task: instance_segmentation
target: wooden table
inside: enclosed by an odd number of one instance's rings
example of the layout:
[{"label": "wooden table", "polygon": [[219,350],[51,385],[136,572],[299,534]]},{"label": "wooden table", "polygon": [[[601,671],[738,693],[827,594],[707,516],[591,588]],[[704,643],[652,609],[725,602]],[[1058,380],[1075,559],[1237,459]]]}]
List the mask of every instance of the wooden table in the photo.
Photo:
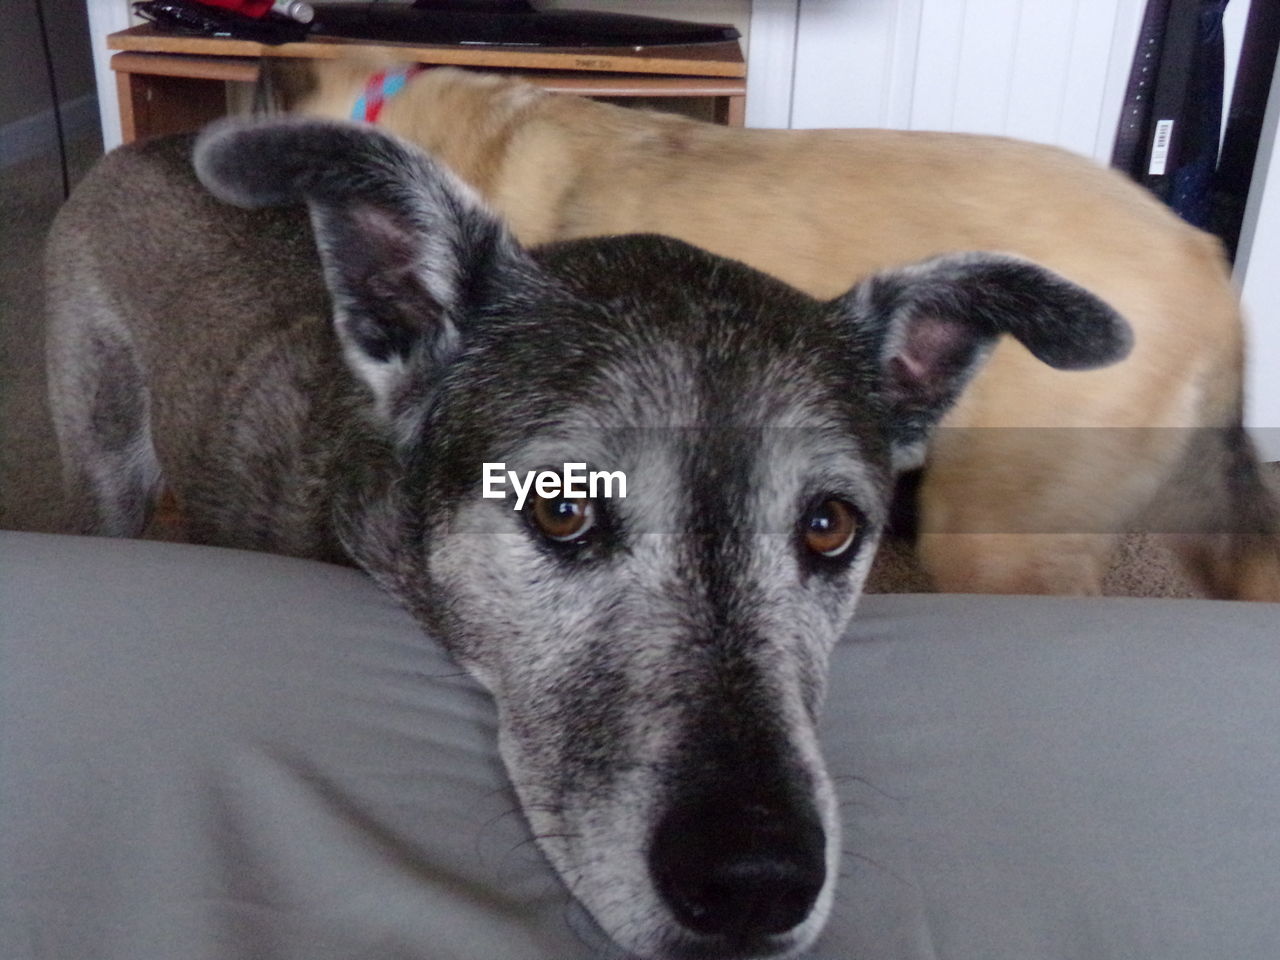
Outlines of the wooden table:
[{"label": "wooden table", "polygon": [[716,121],[742,127],[745,114],[745,64],[737,41],[642,48],[559,49],[374,43],[321,37],[275,46],[234,39],[187,36],[159,31],[150,23],[108,35],[107,48],[119,51],[110,61],[117,78],[124,142],[148,136],[191,131],[227,112],[226,83],[255,83],[264,57],[335,59],[351,53],[392,53],[404,62],[471,67],[517,74],[551,91],[612,98],[713,98]]}]

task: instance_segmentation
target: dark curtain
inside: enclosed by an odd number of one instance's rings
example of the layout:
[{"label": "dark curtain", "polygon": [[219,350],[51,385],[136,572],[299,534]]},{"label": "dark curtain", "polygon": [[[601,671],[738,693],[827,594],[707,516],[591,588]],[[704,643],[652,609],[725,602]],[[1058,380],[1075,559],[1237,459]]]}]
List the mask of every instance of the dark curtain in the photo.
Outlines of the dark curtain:
[{"label": "dark curtain", "polygon": [[1144,15],[1113,155],[1113,165],[1149,188],[1188,222],[1220,235],[1233,256],[1275,63],[1280,13],[1274,0],[1255,0],[1251,6],[1226,134],[1219,152],[1224,94],[1224,61],[1222,19],[1228,0],[1150,0]]}]

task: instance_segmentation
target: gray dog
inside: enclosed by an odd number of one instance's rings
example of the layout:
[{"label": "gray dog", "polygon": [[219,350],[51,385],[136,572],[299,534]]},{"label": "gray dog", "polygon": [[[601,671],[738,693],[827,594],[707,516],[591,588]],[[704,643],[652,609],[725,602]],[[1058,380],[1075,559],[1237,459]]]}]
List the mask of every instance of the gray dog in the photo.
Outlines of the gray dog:
[{"label": "gray dog", "polygon": [[[919,462],[929,431],[1004,331],[1056,368],[1090,368],[1122,358],[1130,343],[1127,325],[1093,296],[1029,262],[988,254],[952,255],[875,276],[831,302],[819,302],[755,271],[662,236],[615,237],[523,250],[463,184],[418,150],[370,128],[295,119],[262,125],[222,124],[191,140],[160,141],[114,152],[88,178],[60,215],[49,247],[51,393],[70,493],[91,532],[136,536],[162,486],[175,494],[191,540],[358,564],[403,603],[497,699],[502,756],[532,829],[563,880],[615,941],[642,957],[786,957],[813,943],[830,908],[840,848],[834,797],[814,733],[828,652],[851,616],[883,526],[896,471]],[[530,486],[521,508],[483,494],[494,464],[518,477],[572,463],[626,477],[626,498]]]}]

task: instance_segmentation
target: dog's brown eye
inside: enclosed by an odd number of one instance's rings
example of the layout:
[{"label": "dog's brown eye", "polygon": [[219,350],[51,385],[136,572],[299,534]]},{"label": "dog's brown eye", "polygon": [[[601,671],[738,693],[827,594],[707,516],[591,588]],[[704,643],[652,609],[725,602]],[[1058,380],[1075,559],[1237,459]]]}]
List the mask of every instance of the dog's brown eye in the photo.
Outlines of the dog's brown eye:
[{"label": "dog's brown eye", "polygon": [[811,551],[824,557],[833,558],[844,554],[852,544],[858,531],[858,521],[854,509],[842,500],[828,499],[817,505],[804,516],[801,527],[806,547]]},{"label": "dog's brown eye", "polygon": [[534,497],[531,510],[532,519],[542,534],[555,541],[570,541],[581,537],[594,525],[595,511],[590,500],[562,497]]}]

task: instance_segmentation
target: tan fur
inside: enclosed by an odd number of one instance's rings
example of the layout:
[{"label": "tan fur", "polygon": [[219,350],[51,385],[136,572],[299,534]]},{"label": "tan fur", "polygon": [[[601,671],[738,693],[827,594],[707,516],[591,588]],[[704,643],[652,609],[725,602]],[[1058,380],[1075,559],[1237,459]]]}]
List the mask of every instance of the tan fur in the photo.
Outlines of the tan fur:
[{"label": "tan fur", "polygon": [[[1004,342],[949,416],[931,448],[921,499],[921,558],[940,588],[959,591],[1097,593],[1118,533],[1138,525],[1190,456],[1192,428],[1238,426],[1242,369],[1242,322],[1217,240],[1192,228],[1122,176],[1059,149],[993,137],[871,130],[777,131],[733,129],[541,91],[513,80],[443,68],[426,71],[386,104],[379,123],[435,153],[484,195],[526,244],[613,233],[660,232],[746,262],[820,297],[834,296],[873,270],[948,251],[977,249],[1017,253],[1047,266],[1103,296],[1131,322],[1137,342],[1130,358],[1118,365],[1087,373],[1048,370],[1013,341]],[[1179,550],[1211,593],[1280,599],[1280,553],[1271,542],[1240,549],[1219,537],[1184,536]],[[346,118],[370,71],[366,63],[317,63],[290,109]]]}]

